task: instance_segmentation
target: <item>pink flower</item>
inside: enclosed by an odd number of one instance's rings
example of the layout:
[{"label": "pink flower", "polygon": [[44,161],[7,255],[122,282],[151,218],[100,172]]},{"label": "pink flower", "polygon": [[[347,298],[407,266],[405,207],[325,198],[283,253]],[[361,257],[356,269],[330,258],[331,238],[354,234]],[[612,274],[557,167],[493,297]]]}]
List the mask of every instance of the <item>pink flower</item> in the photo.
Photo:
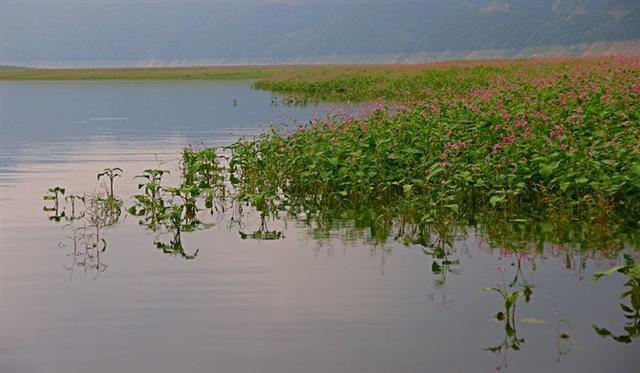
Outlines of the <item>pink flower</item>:
[{"label": "pink flower", "polygon": [[561,125],[556,125],[553,130],[549,132],[549,137],[554,138],[558,140],[562,139],[564,132],[565,128]]},{"label": "pink flower", "polygon": [[439,106],[438,105],[433,103],[428,103],[427,106],[431,111],[437,114],[439,114],[441,110]]},{"label": "pink flower", "polygon": [[529,124],[528,123],[525,119],[521,119],[523,120],[518,120],[514,121],[514,125],[516,128],[520,128],[525,127]]}]

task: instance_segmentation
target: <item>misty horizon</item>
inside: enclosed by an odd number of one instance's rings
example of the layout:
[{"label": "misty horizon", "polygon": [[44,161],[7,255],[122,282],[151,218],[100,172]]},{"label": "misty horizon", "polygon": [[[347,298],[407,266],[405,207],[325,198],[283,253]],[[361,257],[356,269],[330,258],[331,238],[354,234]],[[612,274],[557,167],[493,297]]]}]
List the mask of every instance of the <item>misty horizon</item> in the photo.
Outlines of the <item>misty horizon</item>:
[{"label": "misty horizon", "polygon": [[587,1],[546,0],[537,2],[505,0],[422,2],[387,1],[370,3],[352,2],[312,2],[286,1],[149,3],[145,2],[67,2],[63,1],[29,2],[5,1],[0,6],[0,64],[36,67],[89,67],[166,66],[341,63],[421,63],[441,60],[489,58],[519,58],[560,55],[579,56],[615,54],[640,54],[640,3],[622,0],[597,2]]}]

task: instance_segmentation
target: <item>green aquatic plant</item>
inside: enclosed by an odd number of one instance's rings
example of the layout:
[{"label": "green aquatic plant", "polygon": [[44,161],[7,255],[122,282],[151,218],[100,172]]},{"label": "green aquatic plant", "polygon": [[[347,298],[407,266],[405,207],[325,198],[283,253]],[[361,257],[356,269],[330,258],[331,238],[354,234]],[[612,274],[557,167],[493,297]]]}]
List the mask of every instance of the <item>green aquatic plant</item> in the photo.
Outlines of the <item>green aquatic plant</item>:
[{"label": "green aquatic plant", "polygon": [[170,174],[170,170],[154,169],[145,169],[142,174],[134,177],[136,179],[145,179],[142,183],[138,184],[138,189],[143,190],[144,192],[150,199],[155,200],[159,198],[162,190],[161,183],[163,177]]},{"label": "green aquatic plant", "polygon": [[199,150],[195,150],[191,148],[185,148],[183,151],[181,164],[183,173],[182,187],[188,187],[197,186],[200,190],[201,195],[204,199],[205,207],[211,211],[223,212],[228,195],[228,188],[226,180],[228,173],[224,164],[227,162],[227,157],[218,153],[218,149],[214,148],[206,148]]},{"label": "green aquatic plant", "polygon": [[[432,258],[432,272],[443,279],[459,270],[452,243],[470,233],[481,235],[491,248],[520,256],[544,251],[549,244],[563,248],[567,266],[584,269],[588,254],[596,251],[612,258],[626,246],[637,247],[640,242],[640,141],[638,62],[637,58],[570,61],[529,61],[450,65],[416,69],[366,69],[347,80],[344,74],[297,75],[268,81],[260,85],[295,97],[287,100],[344,99],[367,99],[356,114],[341,111],[296,127],[273,129],[254,138],[244,138],[224,148],[184,148],[180,162],[181,180],[174,186],[159,186],[164,170],[145,170],[134,204],[127,210],[152,229],[184,232],[206,227],[206,211],[221,218],[230,207],[231,221],[243,238],[274,239],[284,237],[284,231],[266,228],[266,221],[300,220],[314,235],[330,237],[335,230],[343,231],[345,239],[381,244],[394,240],[410,245],[421,245]],[[105,199],[115,206],[124,205],[114,194],[113,181],[122,174],[121,168],[105,169],[98,178],[109,179]],[[242,226],[242,216],[256,213],[263,222],[255,232]],[[531,297],[532,285],[515,278],[525,301]],[[118,206],[113,215],[120,216]]]},{"label": "green aquatic plant", "polygon": [[139,194],[132,196],[137,202],[127,210],[129,213],[136,216],[143,216],[146,218],[140,223],[153,230],[157,229],[160,218],[165,213],[165,202],[163,198],[163,194],[164,190],[161,184],[163,176],[171,173],[167,170],[155,169],[146,169],[142,174],[135,177],[145,180],[138,184],[138,189],[143,191],[143,194]]},{"label": "green aquatic plant", "polygon": [[314,97],[341,97],[341,91],[350,97],[387,98],[398,97],[398,87],[406,85],[409,96],[399,103],[380,100],[365,106],[361,115],[339,114],[295,128],[273,129],[253,139],[243,139],[230,146],[229,179],[242,200],[267,213],[309,211],[342,207],[380,206],[401,217],[410,210],[414,222],[446,215],[470,222],[478,212],[493,212],[516,216],[518,212],[544,207],[547,214],[562,210],[573,210],[575,214],[624,215],[637,226],[640,219],[640,107],[638,103],[637,59],[611,59],[585,62],[581,64],[553,62],[492,66],[453,67],[424,72],[419,79],[380,76],[367,81],[367,77],[298,79],[263,82],[261,86],[287,93],[308,94]]},{"label": "green aquatic plant", "polygon": [[[86,197],[86,202],[85,215],[90,227],[95,228],[96,247],[101,241],[100,233],[102,229],[113,226],[118,223],[121,216],[121,210],[122,202],[117,199],[113,199],[109,196],[105,196],[99,193],[95,193]],[[106,242],[101,243],[106,246]]]},{"label": "green aquatic plant", "polygon": [[115,178],[122,176],[123,171],[119,168],[105,168],[103,171],[97,174],[97,181],[104,177],[109,179],[109,183],[108,196],[111,200],[115,200],[114,187],[114,182]]},{"label": "green aquatic plant", "polygon": [[154,241],[155,246],[166,254],[179,255],[185,259],[194,259],[197,255],[200,249],[196,249],[193,254],[187,254],[184,249],[182,242],[182,233],[192,231],[198,227],[200,223],[199,221],[192,219],[188,219],[185,215],[188,208],[185,204],[175,203],[171,203],[165,208],[160,216],[160,220],[164,223],[167,231],[172,233],[173,237],[168,243],[158,240]]},{"label": "green aquatic plant", "polygon": [[616,266],[606,271],[595,273],[593,278],[595,282],[603,277],[611,276],[616,273],[626,276],[626,281],[624,285],[627,289],[621,294],[620,298],[624,299],[628,298],[629,304],[621,303],[620,306],[627,321],[624,327],[625,334],[614,335],[609,329],[593,325],[595,332],[604,337],[610,337],[617,342],[626,343],[630,343],[635,339],[640,337],[640,264],[636,264],[634,260],[631,256],[626,254],[624,257],[625,263],[622,265]]},{"label": "green aquatic plant", "polygon": [[197,213],[198,213],[197,201],[201,194],[202,190],[196,186],[184,186],[176,188],[168,186],[165,190],[170,194],[173,199],[178,198],[179,202],[172,205],[169,212],[170,219],[172,222],[177,210],[180,211],[180,221],[183,227],[188,230],[193,230],[196,226],[200,224]]}]

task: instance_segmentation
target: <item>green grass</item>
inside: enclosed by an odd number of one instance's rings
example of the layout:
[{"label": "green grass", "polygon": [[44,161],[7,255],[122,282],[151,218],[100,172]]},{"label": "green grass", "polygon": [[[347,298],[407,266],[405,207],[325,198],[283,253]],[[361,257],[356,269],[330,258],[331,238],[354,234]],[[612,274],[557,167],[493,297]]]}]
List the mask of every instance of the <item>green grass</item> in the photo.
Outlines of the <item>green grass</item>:
[{"label": "green grass", "polygon": [[[77,68],[65,69],[0,67],[0,80],[191,80],[234,79],[244,79],[257,80],[256,88],[279,92],[317,100],[334,101],[359,100],[380,97],[391,98],[420,96],[419,91],[426,86],[438,86],[447,85],[452,77],[469,79],[469,84],[478,84],[485,82],[489,75],[498,71],[513,69],[525,61],[511,61],[505,60],[490,63],[477,61],[455,62],[415,65],[265,65],[178,67],[127,68]],[[460,74],[464,69],[468,74]]]}]

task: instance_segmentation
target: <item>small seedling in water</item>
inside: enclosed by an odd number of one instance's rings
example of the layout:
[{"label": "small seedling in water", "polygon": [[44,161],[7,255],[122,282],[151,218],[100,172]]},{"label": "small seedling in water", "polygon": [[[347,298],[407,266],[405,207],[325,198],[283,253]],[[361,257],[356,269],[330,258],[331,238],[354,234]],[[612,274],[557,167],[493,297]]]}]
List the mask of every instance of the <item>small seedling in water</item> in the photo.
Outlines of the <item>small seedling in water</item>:
[{"label": "small seedling in water", "polygon": [[114,179],[117,177],[121,177],[123,172],[122,169],[118,168],[105,168],[103,171],[97,174],[97,180],[99,180],[103,177],[107,177],[109,180],[109,196],[112,200],[113,199],[115,198],[114,193]]}]

